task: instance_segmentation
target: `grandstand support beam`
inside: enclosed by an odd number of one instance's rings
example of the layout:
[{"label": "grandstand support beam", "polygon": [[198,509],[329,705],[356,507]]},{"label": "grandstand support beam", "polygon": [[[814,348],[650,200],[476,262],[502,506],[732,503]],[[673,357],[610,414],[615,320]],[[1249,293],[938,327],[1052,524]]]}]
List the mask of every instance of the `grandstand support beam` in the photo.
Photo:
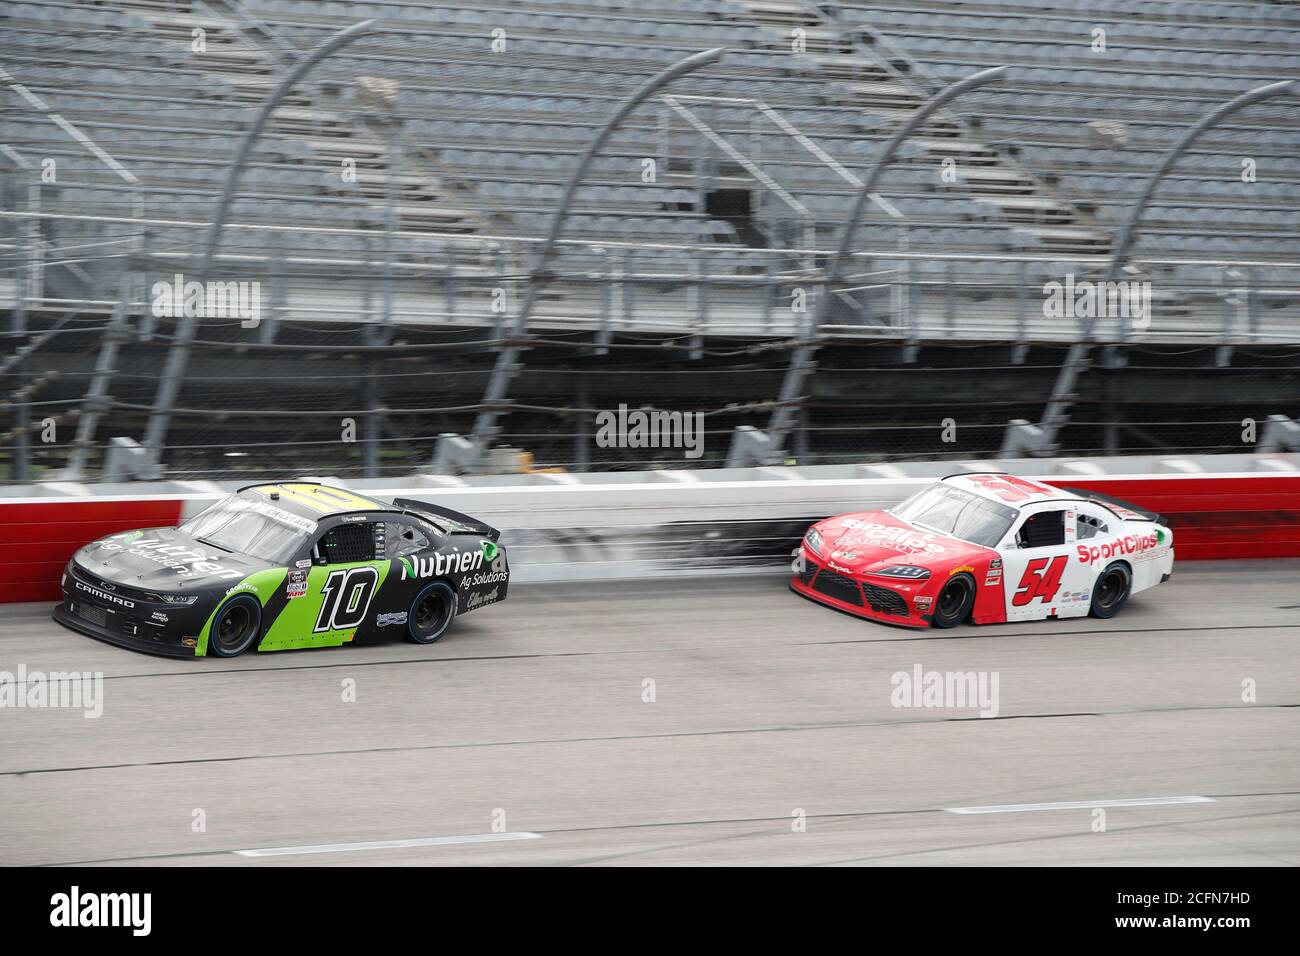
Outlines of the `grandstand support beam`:
[{"label": "grandstand support beam", "polygon": [[[1300,90],[1295,81],[1284,81],[1255,88],[1219,106],[1195,124],[1169,152],[1148,181],[1140,198],[1134,205],[1127,221],[1116,239],[1105,279],[1107,286],[1117,281],[1127,263],[1129,252],[1139,230],[1142,218],[1159,184],[1179,159],[1203,133],[1237,111],[1266,99]],[[1097,318],[1091,317],[1084,320],[1081,339],[1071,346],[1063,363],[1039,426],[1041,438],[1033,450],[1034,454],[1049,456],[1059,451],[1059,432],[1068,423],[1075,399],[1078,380],[1091,364],[1090,354],[1095,338]],[[1012,440],[1010,432],[1015,426],[1009,425],[1008,441]]]},{"label": "grandstand support beam", "polygon": [[11,330],[14,334],[14,357],[0,366],[0,375],[13,368],[16,378],[12,415],[14,443],[12,447],[8,479],[14,482],[28,481],[30,458],[30,409],[21,369],[22,359],[31,351],[21,343],[27,332],[26,310],[29,256],[35,250],[36,238],[29,244],[22,244],[21,236],[32,233],[28,224],[20,224],[15,227],[15,235],[21,240],[15,244],[18,252],[15,274],[14,304],[11,313]]},{"label": "grandstand support beam", "polygon": [[[231,162],[195,275],[190,279],[200,282],[206,281],[219,246],[224,225],[245,165],[270,116],[293,87],[318,64],[339,49],[372,32],[377,21],[372,19],[357,23],[330,36],[294,64],[266,98]],[[144,450],[151,463],[160,464],[171,415],[187,365],[190,350],[197,331],[199,317],[183,315],[178,318],[172,343],[163,368],[144,436]]]},{"label": "grandstand support beam", "polygon": [[63,480],[80,481],[84,479],[85,469],[100,417],[111,408],[111,398],[108,392],[116,367],[118,353],[121,345],[128,337],[128,312],[133,282],[133,270],[128,267],[121,273],[119,294],[109,323],[105,331],[87,392],[83,399],[73,444],[66,468],[61,476]]},{"label": "grandstand support beam", "polygon": [[725,465],[728,468],[749,468],[755,463],[768,463],[772,457],[770,440],[767,433],[748,425],[739,425],[734,429]]},{"label": "grandstand support beam", "polygon": [[1285,451],[1300,452],[1300,423],[1278,413],[1269,416],[1261,433],[1257,451],[1261,453],[1275,453]]},{"label": "grandstand support beam", "polygon": [[785,458],[785,447],[798,413],[797,399],[802,394],[806,378],[816,366],[813,360],[820,328],[830,313],[832,291],[849,259],[854,238],[868,202],[876,192],[878,184],[901,144],[937,110],[964,93],[1002,79],[1008,68],[1000,66],[971,75],[941,90],[920,106],[890,140],[859,190],[837,249],[829,260],[818,284],[815,306],[809,314],[786,372],[781,391],[767,429],[769,460],[761,464],[777,463]]},{"label": "grandstand support beam", "polygon": [[592,140],[578,161],[552,219],[548,233],[536,254],[524,300],[513,321],[509,341],[499,352],[469,439],[472,449],[470,456],[461,456],[456,463],[462,468],[474,467],[497,434],[497,421],[502,412],[511,380],[520,370],[521,343],[527,333],[529,318],[542,289],[549,279],[548,269],[574,197],[590,165],[611,135],[638,106],[668,84],[718,60],[728,51],[724,46],[694,54],[679,61],[651,78],[625,100]]}]

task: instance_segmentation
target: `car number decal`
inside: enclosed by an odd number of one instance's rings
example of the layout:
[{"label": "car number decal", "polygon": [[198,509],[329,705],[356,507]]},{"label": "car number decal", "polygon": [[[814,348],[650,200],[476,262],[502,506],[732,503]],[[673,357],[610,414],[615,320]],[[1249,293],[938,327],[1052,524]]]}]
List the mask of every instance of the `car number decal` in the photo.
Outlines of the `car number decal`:
[{"label": "car number decal", "polygon": [[322,603],[313,632],[351,629],[359,626],[364,619],[378,583],[378,571],[372,567],[365,566],[332,571],[321,588]]}]

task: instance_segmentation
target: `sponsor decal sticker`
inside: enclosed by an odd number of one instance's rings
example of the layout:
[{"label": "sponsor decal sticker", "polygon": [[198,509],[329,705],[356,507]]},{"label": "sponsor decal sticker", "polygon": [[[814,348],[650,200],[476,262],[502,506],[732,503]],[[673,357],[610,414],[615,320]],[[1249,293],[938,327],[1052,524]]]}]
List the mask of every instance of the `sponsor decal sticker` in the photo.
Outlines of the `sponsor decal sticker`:
[{"label": "sponsor decal sticker", "polygon": [[471,592],[465,596],[462,603],[467,611],[495,602],[499,599],[499,586],[488,592]]},{"label": "sponsor decal sticker", "polygon": [[906,527],[898,527],[851,518],[846,518],[841,521],[847,530],[839,539],[838,544],[850,547],[858,545],[885,546],[903,553],[917,553],[940,554],[947,550],[929,533]]},{"label": "sponsor decal sticker", "polygon": [[308,534],[314,533],[317,527],[317,523],[310,519],[302,517],[260,500],[237,499],[242,506],[287,526]]},{"label": "sponsor decal sticker", "polygon": [[[149,560],[161,566],[176,571],[179,578],[201,577],[209,575],[226,579],[243,577],[245,572],[225,567],[206,553],[160,539],[141,539],[136,542],[135,547],[128,548],[126,553]],[[104,550],[119,551],[123,549],[122,545],[109,541],[100,545]]]},{"label": "sponsor decal sticker", "polygon": [[426,578],[473,571],[483,567],[484,555],[482,550],[446,554],[440,553],[429,556],[409,558],[403,557],[398,558],[402,569],[401,580]]},{"label": "sponsor decal sticker", "polygon": [[1108,543],[1090,546],[1078,545],[1076,551],[1080,563],[1089,564],[1119,556],[1140,554],[1154,549],[1160,546],[1159,534],[1154,533],[1141,535],[1128,535]]},{"label": "sponsor decal sticker", "polygon": [[108,603],[115,604],[128,608],[136,607],[134,602],[116,595],[111,594],[89,586],[81,582],[75,582],[77,588],[99,599]]},{"label": "sponsor decal sticker", "polygon": [[384,627],[406,624],[408,615],[406,611],[401,612],[381,613],[377,615],[376,624],[379,627]]},{"label": "sponsor decal sticker", "polygon": [[464,579],[462,583],[462,589],[467,590],[476,587],[489,584],[493,584],[506,581],[508,577],[507,573],[502,571],[493,571],[491,572],[481,573]]},{"label": "sponsor decal sticker", "polygon": [[308,588],[307,577],[308,573],[306,570],[294,569],[289,572],[286,587],[287,598],[290,599],[300,598],[306,595]]}]

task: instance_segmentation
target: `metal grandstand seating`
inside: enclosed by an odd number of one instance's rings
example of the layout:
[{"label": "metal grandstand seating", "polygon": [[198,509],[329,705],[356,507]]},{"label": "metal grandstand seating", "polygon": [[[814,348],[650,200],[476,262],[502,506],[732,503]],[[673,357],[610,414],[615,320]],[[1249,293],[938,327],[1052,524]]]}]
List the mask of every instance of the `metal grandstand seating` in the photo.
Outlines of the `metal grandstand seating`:
[{"label": "metal grandstand seating", "polygon": [[[710,135],[736,151],[738,161],[660,101],[636,111],[593,164],[565,228],[563,267],[608,277],[643,265],[736,279],[734,287],[709,290],[710,327],[736,333],[782,321],[770,308],[837,239],[855,186],[897,124],[940,85],[992,64],[1013,63],[1010,79],[929,122],[885,176],[882,192],[898,215],[874,214],[860,241],[875,282],[849,329],[949,329],[953,314],[972,317],[962,334],[995,337],[1024,332],[1066,338],[1072,330],[1026,323],[1023,314],[1040,287],[1075,261],[1081,276],[1099,268],[1128,205],[1171,142],[1224,97],[1300,70],[1300,14],[1282,4],[1103,0],[888,0],[880,5],[792,0],[499,0],[473,6],[378,2],[124,0],[117,4],[0,2],[5,67],[140,180],[133,188],[38,111],[11,108],[0,122],[0,139],[20,156],[56,158],[59,180],[25,196],[45,213],[99,217],[106,242],[147,229],[151,252],[182,257],[194,252],[224,180],[225,164],[290,48],[303,49],[358,17],[377,16],[387,31],[329,58],[274,117],[242,178],[231,221],[240,249],[253,258],[300,255],[373,261],[387,220],[385,197],[392,182],[398,231],[388,246],[401,264],[461,270],[455,281],[522,264],[548,221],[577,156],[615,104],[648,74],[706,45],[726,43],[737,53],[675,89]],[[1278,108],[1262,124],[1243,114],[1206,137],[1162,186],[1137,248],[1154,276],[1212,287],[1235,260],[1292,311],[1300,215],[1300,161],[1294,157],[1297,120]],[[700,299],[643,282],[619,321],[665,327],[698,322]],[[543,321],[595,324],[608,307],[598,289],[558,284],[538,312]],[[1197,336],[1222,327],[1222,304],[1192,296],[1153,323],[1150,335]],[[370,75],[397,81],[398,138],[390,143],[356,98],[356,79]],[[1222,150],[1245,141],[1271,186],[1266,200],[1242,181]],[[1109,149],[1088,140],[1088,122],[1099,117],[1125,123],[1126,143]],[[65,240],[85,242],[88,225],[51,225],[49,255]],[[728,216],[710,204],[719,193],[748,196],[748,213]],[[1105,57],[1087,45],[1099,17],[1110,31]],[[436,287],[426,311],[444,321],[449,293]],[[208,50],[193,53],[187,43],[195,26],[207,31]],[[490,51],[491,30],[505,29],[505,52]],[[776,291],[757,278],[798,273]],[[314,276],[287,291],[312,300]],[[453,307],[470,322],[479,319],[461,295]],[[791,29],[806,34],[806,50],[791,52]],[[657,162],[653,182],[640,179],[645,158]],[[843,176],[808,149],[808,143],[841,165]],[[355,183],[338,175],[348,160],[356,162]],[[778,116],[808,142],[773,123],[765,110]],[[944,159],[956,161],[954,177],[941,176]],[[421,314],[413,292],[402,308]]]}]

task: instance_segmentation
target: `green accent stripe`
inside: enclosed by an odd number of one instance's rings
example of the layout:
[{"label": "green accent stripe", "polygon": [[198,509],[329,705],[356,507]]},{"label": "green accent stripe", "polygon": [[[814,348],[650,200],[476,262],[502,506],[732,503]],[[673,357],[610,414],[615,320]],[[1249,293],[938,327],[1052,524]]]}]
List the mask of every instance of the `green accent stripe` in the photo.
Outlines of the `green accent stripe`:
[{"label": "green accent stripe", "polygon": [[259,571],[243,579],[240,583],[229,589],[213,609],[200,632],[194,656],[202,657],[206,655],[211,627],[216,614],[229,598],[237,593],[252,593],[264,608],[270,598],[287,577],[287,569],[282,567]]}]

